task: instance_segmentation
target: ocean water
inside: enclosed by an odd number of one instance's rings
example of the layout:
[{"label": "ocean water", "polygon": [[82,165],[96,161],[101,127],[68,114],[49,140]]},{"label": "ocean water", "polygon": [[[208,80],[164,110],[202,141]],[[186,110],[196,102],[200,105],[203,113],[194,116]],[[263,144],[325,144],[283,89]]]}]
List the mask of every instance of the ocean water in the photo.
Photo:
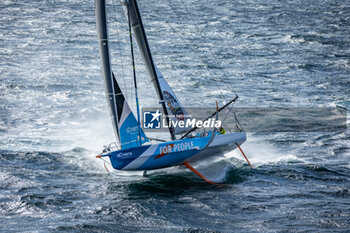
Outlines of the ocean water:
[{"label": "ocean water", "polygon": [[[137,172],[130,173],[116,171],[106,172],[102,162],[94,158],[105,144],[115,141],[104,92],[97,40],[93,1],[69,1],[63,0],[41,1],[20,1],[2,0],[0,7],[0,232],[263,232],[350,232],[350,130],[328,132],[279,132],[249,133],[247,142],[242,146],[254,168],[250,168],[239,153],[233,151],[216,160],[199,164],[197,168],[211,179],[226,183],[219,187],[207,184],[183,167],[155,171],[146,179]],[[231,98],[233,89],[239,96],[236,107],[317,107],[350,108],[350,2],[343,0],[277,1],[273,0],[255,1],[214,1],[204,0],[140,1],[139,5],[155,62],[176,93],[186,105],[194,107],[212,107],[216,101]],[[126,21],[118,1],[108,1],[108,8],[113,68],[127,97],[132,99],[129,46]],[[140,55],[136,52],[136,65],[141,106],[156,106],[157,100],[150,81],[140,59]]]}]

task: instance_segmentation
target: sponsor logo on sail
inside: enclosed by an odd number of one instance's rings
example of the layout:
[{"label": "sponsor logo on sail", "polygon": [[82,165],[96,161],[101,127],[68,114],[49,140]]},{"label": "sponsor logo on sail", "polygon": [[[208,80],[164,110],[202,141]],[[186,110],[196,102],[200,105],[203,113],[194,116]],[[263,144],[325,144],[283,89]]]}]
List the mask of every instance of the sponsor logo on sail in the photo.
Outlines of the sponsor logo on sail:
[{"label": "sponsor logo on sail", "polygon": [[138,126],[134,126],[132,127],[128,127],[126,130],[127,133],[129,134],[133,134],[138,133]]},{"label": "sponsor logo on sail", "polygon": [[165,100],[168,107],[171,111],[174,116],[179,120],[184,120],[184,113],[180,105],[177,101],[169,92],[165,91],[163,91],[163,95]]}]

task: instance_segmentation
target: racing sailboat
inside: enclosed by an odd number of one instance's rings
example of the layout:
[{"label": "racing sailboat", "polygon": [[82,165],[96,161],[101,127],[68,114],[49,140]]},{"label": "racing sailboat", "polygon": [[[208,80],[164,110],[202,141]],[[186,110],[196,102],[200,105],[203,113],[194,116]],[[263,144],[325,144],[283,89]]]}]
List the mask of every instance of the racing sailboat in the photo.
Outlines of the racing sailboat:
[{"label": "racing sailboat", "polygon": [[[242,130],[235,132],[223,134],[217,131],[215,126],[211,132],[203,133],[195,133],[199,129],[195,126],[189,127],[177,127],[181,124],[168,124],[169,131],[171,140],[154,141],[146,135],[141,126],[138,102],[137,87],[134,62],[134,54],[131,46],[131,53],[133,64],[133,72],[135,93],[137,112],[137,118],[133,113],[117,81],[117,77],[112,71],[110,59],[107,22],[106,7],[105,0],[95,0],[95,4],[98,38],[105,89],[114,131],[118,142],[113,145],[104,148],[103,152],[96,157],[101,158],[108,157],[114,169],[130,171],[145,171],[175,166],[184,165],[203,179],[209,183],[214,183],[207,179],[190,165],[192,162],[203,159],[218,153],[223,153],[234,150],[246,141],[246,133]],[[136,0],[120,0],[129,25],[130,41],[132,47],[132,39],[136,40],[143,62],[147,69],[155,90],[159,99],[160,106],[167,122],[186,121],[190,116],[154,63],[139,10]],[[221,107],[216,106],[216,111],[203,120],[214,119],[218,120],[218,113],[237,100],[237,94],[234,98]]]}]

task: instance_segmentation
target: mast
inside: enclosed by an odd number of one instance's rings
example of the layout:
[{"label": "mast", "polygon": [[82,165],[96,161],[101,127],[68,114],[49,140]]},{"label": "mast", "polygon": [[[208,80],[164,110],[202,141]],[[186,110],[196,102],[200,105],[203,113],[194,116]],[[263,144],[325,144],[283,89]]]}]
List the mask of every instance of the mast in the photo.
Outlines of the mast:
[{"label": "mast", "polygon": [[164,97],[161,89],[156,70],[151,53],[142,21],[141,17],[136,0],[121,0],[122,6],[128,8],[124,10],[129,14],[129,16],[131,25],[134,31],[134,35],[140,51],[142,57],[146,67],[149,73],[159,99],[160,104],[161,104],[169,126],[169,131],[172,139],[174,140],[175,138],[173,127],[170,124],[168,116],[168,111],[166,107]]},{"label": "mast", "polygon": [[105,4],[105,0],[95,0],[95,8],[97,31],[98,35],[98,39],[100,51],[101,63],[103,72],[107,101],[108,103],[114,131],[117,140],[121,141],[120,138],[118,126],[118,118],[116,100],[116,95],[113,77],[110,62],[108,39],[107,21]]}]

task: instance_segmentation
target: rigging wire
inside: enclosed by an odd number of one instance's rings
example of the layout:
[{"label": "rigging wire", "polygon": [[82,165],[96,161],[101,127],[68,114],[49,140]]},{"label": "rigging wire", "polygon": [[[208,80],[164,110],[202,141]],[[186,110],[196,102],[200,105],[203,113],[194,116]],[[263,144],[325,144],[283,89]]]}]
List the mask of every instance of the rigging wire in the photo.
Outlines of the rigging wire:
[{"label": "rigging wire", "polygon": [[[211,65],[207,60],[203,58],[203,55],[201,55],[197,52],[196,48],[199,47],[193,43],[191,39],[185,40],[180,34],[184,36],[186,34],[182,33],[178,33],[180,32],[177,30],[166,21],[165,22],[178,36],[181,40],[185,42],[189,47],[198,57],[202,63],[208,67],[212,66]],[[218,83],[218,81],[220,82],[224,81],[223,79],[219,79],[216,74],[213,73],[211,69],[208,69],[209,74],[216,80],[215,84],[217,88],[220,92],[220,96],[221,98],[226,100],[227,101],[224,96],[223,92]],[[210,48],[208,47],[209,52],[211,53],[211,57],[213,57],[216,63],[217,67],[221,68],[220,67],[219,63],[216,57]],[[186,9],[188,16],[189,14],[195,24],[195,26],[197,29],[199,35],[203,38],[203,36],[201,36],[200,31],[197,25],[193,19],[187,8],[187,7],[184,8]],[[179,14],[175,9],[171,3],[168,3],[168,5],[177,16],[179,18],[181,18]],[[229,89],[234,93],[236,93],[231,83],[229,83],[230,85]],[[229,80],[227,77],[226,72],[222,69],[221,69],[226,79]],[[153,9],[156,13],[160,16],[159,12],[157,10]]]},{"label": "rigging wire", "polygon": [[119,64],[121,64],[122,75],[121,75],[123,79],[124,83],[124,90],[127,97],[128,97],[128,88],[126,86],[126,81],[125,77],[124,68],[122,60],[122,52],[120,43],[121,43],[120,37],[119,35],[119,31],[117,18],[117,14],[115,0],[112,0],[112,3],[113,7],[112,7],[114,11],[115,21],[116,27],[117,41],[119,53],[119,60],[120,60]]},{"label": "rigging wire", "polygon": [[[188,40],[183,39],[184,33],[179,32],[179,30],[175,29],[168,21],[164,21],[178,36],[197,56],[202,63],[208,67],[208,71],[211,76],[215,79],[215,84],[220,93],[219,96],[227,102],[228,101],[223,92],[222,88],[220,86],[223,81],[225,84],[229,84],[228,88],[232,93],[236,94],[236,92],[225,71],[220,65],[218,60],[213,51],[208,47],[206,48],[209,52],[211,56],[210,57],[214,59],[214,62],[217,67],[221,68],[222,73],[225,79],[218,77],[216,72],[214,72],[209,68],[212,64],[204,58],[205,56],[198,53],[198,45],[193,43],[192,39],[186,39]],[[189,32],[192,34],[198,34],[203,40],[202,30],[199,29],[199,27],[183,0],[180,0],[186,11],[186,13],[191,19],[195,26],[196,32]],[[171,2],[167,2],[169,6],[179,19],[183,17],[176,10]],[[241,125],[240,124],[233,110],[235,122],[236,121],[236,128],[243,128],[241,127],[237,127],[237,124]],[[161,17],[160,13],[156,9],[152,9],[156,14]],[[225,122],[227,117],[230,113],[230,110],[224,118],[223,122]]]},{"label": "rigging wire", "polygon": [[142,144],[140,122],[140,113],[138,97],[137,85],[136,74],[135,62],[134,57],[133,42],[132,38],[133,36],[131,27],[130,16],[130,9],[129,5],[127,5],[127,9],[129,32],[130,47],[131,53],[133,77],[134,81],[135,97],[136,101],[137,115],[138,126],[139,136],[139,141],[140,145]]},{"label": "rigging wire", "polygon": [[[177,35],[178,33],[179,38],[186,44],[187,44],[190,49],[196,54],[203,64],[207,67],[210,65],[206,63],[202,57],[198,55],[196,50],[194,49],[195,45],[194,46],[193,42],[189,42],[182,38],[174,27],[172,27],[167,21],[166,23]],[[217,88],[220,92],[220,94],[221,98],[226,100],[228,100],[224,98],[224,95],[218,83],[216,81],[215,84]],[[211,76],[215,77],[215,76],[210,69],[207,69],[207,70]],[[156,11],[155,9],[154,11]]]},{"label": "rigging wire", "polygon": [[[196,22],[192,16],[192,15],[186,6],[186,4],[182,1],[184,0],[180,0],[186,11],[187,15],[189,15],[192,21],[193,21],[199,35],[203,38],[202,34],[202,30],[199,30],[198,24]],[[210,47],[207,48],[214,59],[216,63],[217,66],[220,67],[219,62],[217,58],[214,54],[212,50],[211,50]],[[229,81],[231,91],[235,93],[236,93],[232,84]],[[228,80],[228,77],[224,69],[222,69],[223,74],[226,79]]]}]

